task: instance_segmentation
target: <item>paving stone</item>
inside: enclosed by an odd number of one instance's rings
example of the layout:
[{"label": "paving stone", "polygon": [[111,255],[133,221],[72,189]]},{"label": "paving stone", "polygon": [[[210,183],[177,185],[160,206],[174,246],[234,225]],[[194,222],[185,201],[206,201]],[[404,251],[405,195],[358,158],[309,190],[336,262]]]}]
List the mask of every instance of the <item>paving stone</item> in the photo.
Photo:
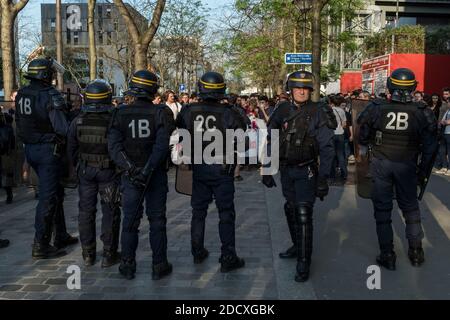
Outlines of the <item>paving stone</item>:
[{"label": "paving stone", "polygon": [[5,291],[18,291],[24,286],[20,285],[10,284],[7,284],[0,286],[0,292]]},{"label": "paving stone", "polygon": [[46,291],[49,287],[48,285],[25,285],[27,286],[23,287],[22,291],[33,292],[42,292]]}]

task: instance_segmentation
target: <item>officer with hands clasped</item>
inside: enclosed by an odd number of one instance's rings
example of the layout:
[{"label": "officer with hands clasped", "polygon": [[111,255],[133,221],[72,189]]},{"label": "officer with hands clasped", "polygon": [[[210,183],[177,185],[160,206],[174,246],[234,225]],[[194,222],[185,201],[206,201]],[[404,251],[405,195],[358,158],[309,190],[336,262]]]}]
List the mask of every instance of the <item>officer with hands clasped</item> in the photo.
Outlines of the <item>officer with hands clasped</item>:
[{"label": "officer with hands clasped", "polygon": [[[297,258],[297,264],[295,281],[304,282],[309,278],[313,239],[313,208],[316,196],[322,200],[328,193],[327,178],[334,158],[333,137],[337,123],[331,108],[324,104],[311,102],[311,94],[313,90],[313,75],[306,71],[298,71],[289,75],[287,81],[287,89],[290,93],[291,100],[280,104],[272,115],[269,121],[268,151],[273,158],[276,150],[271,150],[271,130],[276,129],[280,130],[280,141],[279,156],[282,191],[286,201],[284,208],[290,235],[294,245],[285,252],[280,253],[280,258]],[[273,175],[263,174],[263,184],[269,188],[276,186]],[[317,163],[320,154],[320,167]]]}]

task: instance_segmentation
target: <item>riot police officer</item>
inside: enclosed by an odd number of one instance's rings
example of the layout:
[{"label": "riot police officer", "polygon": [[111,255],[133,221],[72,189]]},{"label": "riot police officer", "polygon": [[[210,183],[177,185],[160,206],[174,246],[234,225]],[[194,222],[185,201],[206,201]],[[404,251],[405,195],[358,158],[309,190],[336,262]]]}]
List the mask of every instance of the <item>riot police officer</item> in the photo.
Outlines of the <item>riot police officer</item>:
[{"label": "riot police officer", "polygon": [[[36,172],[39,178],[39,202],[36,209],[35,228],[35,235],[32,253],[33,258],[38,259],[51,258],[66,254],[61,248],[75,243],[79,240],[68,235],[61,220],[62,216],[62,203],[64,195],[64,190],[61,183],[62,166],[61,162],[62,150],[65,143],[68,126],[66,118],[66,104],[62,96],[51,84],[56,70],[63,68],[52,59],[38,59],[30,62],[25,77],[30,80],[30,84],[20,89],[15,100],[18,135],[25,144],[25,154],[28,162]],[[50,245],[52,231],[55,221],[57,222],[54,246]]]},{"label": "riot police officer", "polygon": [[[368,145],[372,147],[373,157],[370,168],[373,181],[372,198],[376,223],[376,229],[381,253],[376,259],[378,264],[390,270],[395,270],[396,258],[393,242],[393,232],[391,224],[391,212],[393,208],[394,188],[397,201],[405,219],[406,225],[406,235],[409,245],[408,256],[413,266],[420,266],[424,261],[424,254],[422,244],[423,233],[417,195],[417,185],[426,179],[428,169],[432,166],[432,155],[436,148],[436,120],[431,109],[427,108],[422,104],[412,102],[412,96],[417,84],[414,73],[410,69],[401,68],[393,71],[387,82],[387,87],[391,95],[391,101],[377,100],[368,105],[358,118],[360,133],[361,154],[366,154]],[[419,167],[417,172],[417,162],[419,153],[421,154]]]},{"label": "riot police officer", "polygon": [[172,266],[167,259],[166,206],[168,188],[167,173],[167,159],[169,148],[169,136],[167,126],[166,112],[164,108],[153,105],[152,101],[158,89],[157,79],[156,75],[146,70],[141,70],[134,73],[129,85],[130,90],[125,93],[128,97],[129,105],[120,106],[115,113],[108,136],[108,146],[110,154],[115,163],[126,172],[122,177],[122,197],[123,221],[121,237],[122,257],[119,271],[126,279],[133,279],[136,271],[136,261],[135,257],[138,244],[138,230],[142,214],[142,205],[138,203],[143,192],[145,192],[146,212],[150,225],[150,243],[153,254],[152,279],[157,280],[171,273]]},{"label": "riot police officer", "polygon": [[[286,86],[291,96],[291,101],[280,104],[274,112],[269,122],[269,150],[272,156],[274,150],[270,150],[270,129],[281,129],[279,154],[282,191],[286,201],[284,208],[290,234],[293,244],[286,252],[280,253],[280,258],[297,258],[297,264],[295,281],[304,283],[309,277],[312,251],[313,233],[313,208],[316,196],[323,199],[328,193],[327,179],[334,156],[333,139],[336,120],[331,109],[327,105],[310,101],[313,88],[313,75],[306,71],[298,71],[289,75]],[[269,188],[276,186],[274,179],[271,175],[263,175],[263,184]],[[318,158],[320,154],[320,166],[318,166]]]},{"label": "riot police officer", "polygon": [[77,173],[79,181],[79,228],[83,259],[87,267],[95,264],[96,256],[96,227],[97,195],[100,194],[102,211],[102,227],[101,238],[104,244],[103,253],[102,267],[109,267],[119,262],[120,258],[117,251],[118,247],[120,226],[120,193],[119,188],[120,180],[114,164],[109,155],[108,150],[107,133],[110,123],[113,109],[112,102],[112,90],[109,84],[103,80],[96,79],[87,85],[84,95],[84,104],[79,115],[71,123],[68,136],[68,153],[72,162],[77,168]]},{"label": "riot police officer", "polygon": [[[245,261],[236,255],[235,240],[234,171],[236,164],[226,164],[224,160],[220,163],[208,164],[202,156],[200,161],[194,162],[196,154],[190,153],[194,156],[191,160],[193,173],[192,194],[191,203],[192,209],[191,232],[191,251],[195,265],[201,263],[210,255],[204,245],[205,223],[208,207],[214,196],[219,215],[219,233],[222,244],[221,249],[221,272],[227,272],[245,266]],[[240,115],[229,105],[220,104],[226,90],[226,85],[221,74],[214,72],[206,72],[197,83],[201,102],[190,104],[189,107],[183,108],[177,118],[177,127],[187,129],[192,137],[207,131],[211,133],[219,133],[222,137],[226,137],[225,129],[240,129],[245,130],[246,126]],[[206,147],[205,143],[201,143],[201,148],[202,155]],[[224,150],[216,150],[217,156]],[[190,148],[195,151],[194,145]]]}]

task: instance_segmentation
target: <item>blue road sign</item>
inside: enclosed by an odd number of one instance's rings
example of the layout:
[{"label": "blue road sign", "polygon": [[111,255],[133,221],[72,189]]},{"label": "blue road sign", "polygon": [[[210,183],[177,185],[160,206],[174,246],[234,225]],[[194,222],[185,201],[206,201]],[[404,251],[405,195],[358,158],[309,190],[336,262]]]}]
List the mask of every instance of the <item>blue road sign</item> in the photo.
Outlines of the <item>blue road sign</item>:
[{"label": "blue road sign", "polygon": [[312,53],[285,53],[285,64],[292,65],[296,64],[301,65],[311,65],[312,63]]},{"label": "blue road sign", "polygon": [[186,88],[185,84],[181,84],[179,87],[179,92],[183,92],[187,89]]}]

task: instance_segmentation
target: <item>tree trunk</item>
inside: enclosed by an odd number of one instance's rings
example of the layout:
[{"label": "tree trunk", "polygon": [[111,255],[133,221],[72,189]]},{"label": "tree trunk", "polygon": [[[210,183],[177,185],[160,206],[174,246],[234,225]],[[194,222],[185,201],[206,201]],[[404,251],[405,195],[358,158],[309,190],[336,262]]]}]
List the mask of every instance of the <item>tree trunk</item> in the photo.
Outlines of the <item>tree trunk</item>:
[{"label": "tree trunk", "polygon": [[158,0],[155,7],[153,14],[152,21],[147,29],[144,34],[141,34],[138,28],[134,19],[125,5],[122,0],[114,0],[114,3],[118,9],[127,27],[129,33],[131,37],[135,51],[135,58],[134,56],[135,68],[136,70],[147,69],[148,65],[147,56],[148,48],[155,35],[159,25],[163,11],[165,6],[166,0]]},{"label": "tree trunk", "polygon": [[89,59],[90,75],[90,79],[93,80],[97,78],[97,54],[96,50],[95,31],[95,10],[96,0],[89,0],[88,5],[88,22],[89,44]]},{"label": "tree trunk", "polygon": [[135,59],[134,57],[135,63],[135,70],[140,70],[147,69],[147,48],[145,47],[140,43],[136,45],[135,46]]},{"label": "tree trunk", "polygon": [[323,6],[322,1],[313,1],[312,12],[313,17],[312,22],[312,72],[315,78],[314,85],[314,91],[312,96],[312,100],[316,102],[320,100],[320,80],[321,58],[321,43],[322,45],[321,36],[321,13]]},{"label": "tree trunk", "polygon": [[15,20],[18,14],[28,2],[28,0],[21,0],[14,4],[8,0],[1,0],[0,4],[1,14],[1,23],[0,30],[2,57],[4,97],[6,101],[10,98],[16,79],[15,57],[14,24]]},{"label": "tree trunk", "polygon": [[[57,55],[56,59],[61,65],[62,63],[63,57],[62,36],[62,29],[61,8],[61,0],[56,0],[56,28],[55,32],[56,36],[56,55]],[[57,86],[58,90],[63,91],[64,87],[63,78],[63,74],[59,73],[57,73]],[[68,29],[67,32],[71,32]]]},{"label": "tree trunk", "polygon": [[13,44],[11,34],[11,28],[13,28],[13,20],[12,15],[8,8],[6,11],[2,6],[1,34],[2,59],[3,67],[3,83],[5,100],[9,100],[13,89],[14,83],[14,72],[15,68],[14,53],[14,49],[11,45]]}]

